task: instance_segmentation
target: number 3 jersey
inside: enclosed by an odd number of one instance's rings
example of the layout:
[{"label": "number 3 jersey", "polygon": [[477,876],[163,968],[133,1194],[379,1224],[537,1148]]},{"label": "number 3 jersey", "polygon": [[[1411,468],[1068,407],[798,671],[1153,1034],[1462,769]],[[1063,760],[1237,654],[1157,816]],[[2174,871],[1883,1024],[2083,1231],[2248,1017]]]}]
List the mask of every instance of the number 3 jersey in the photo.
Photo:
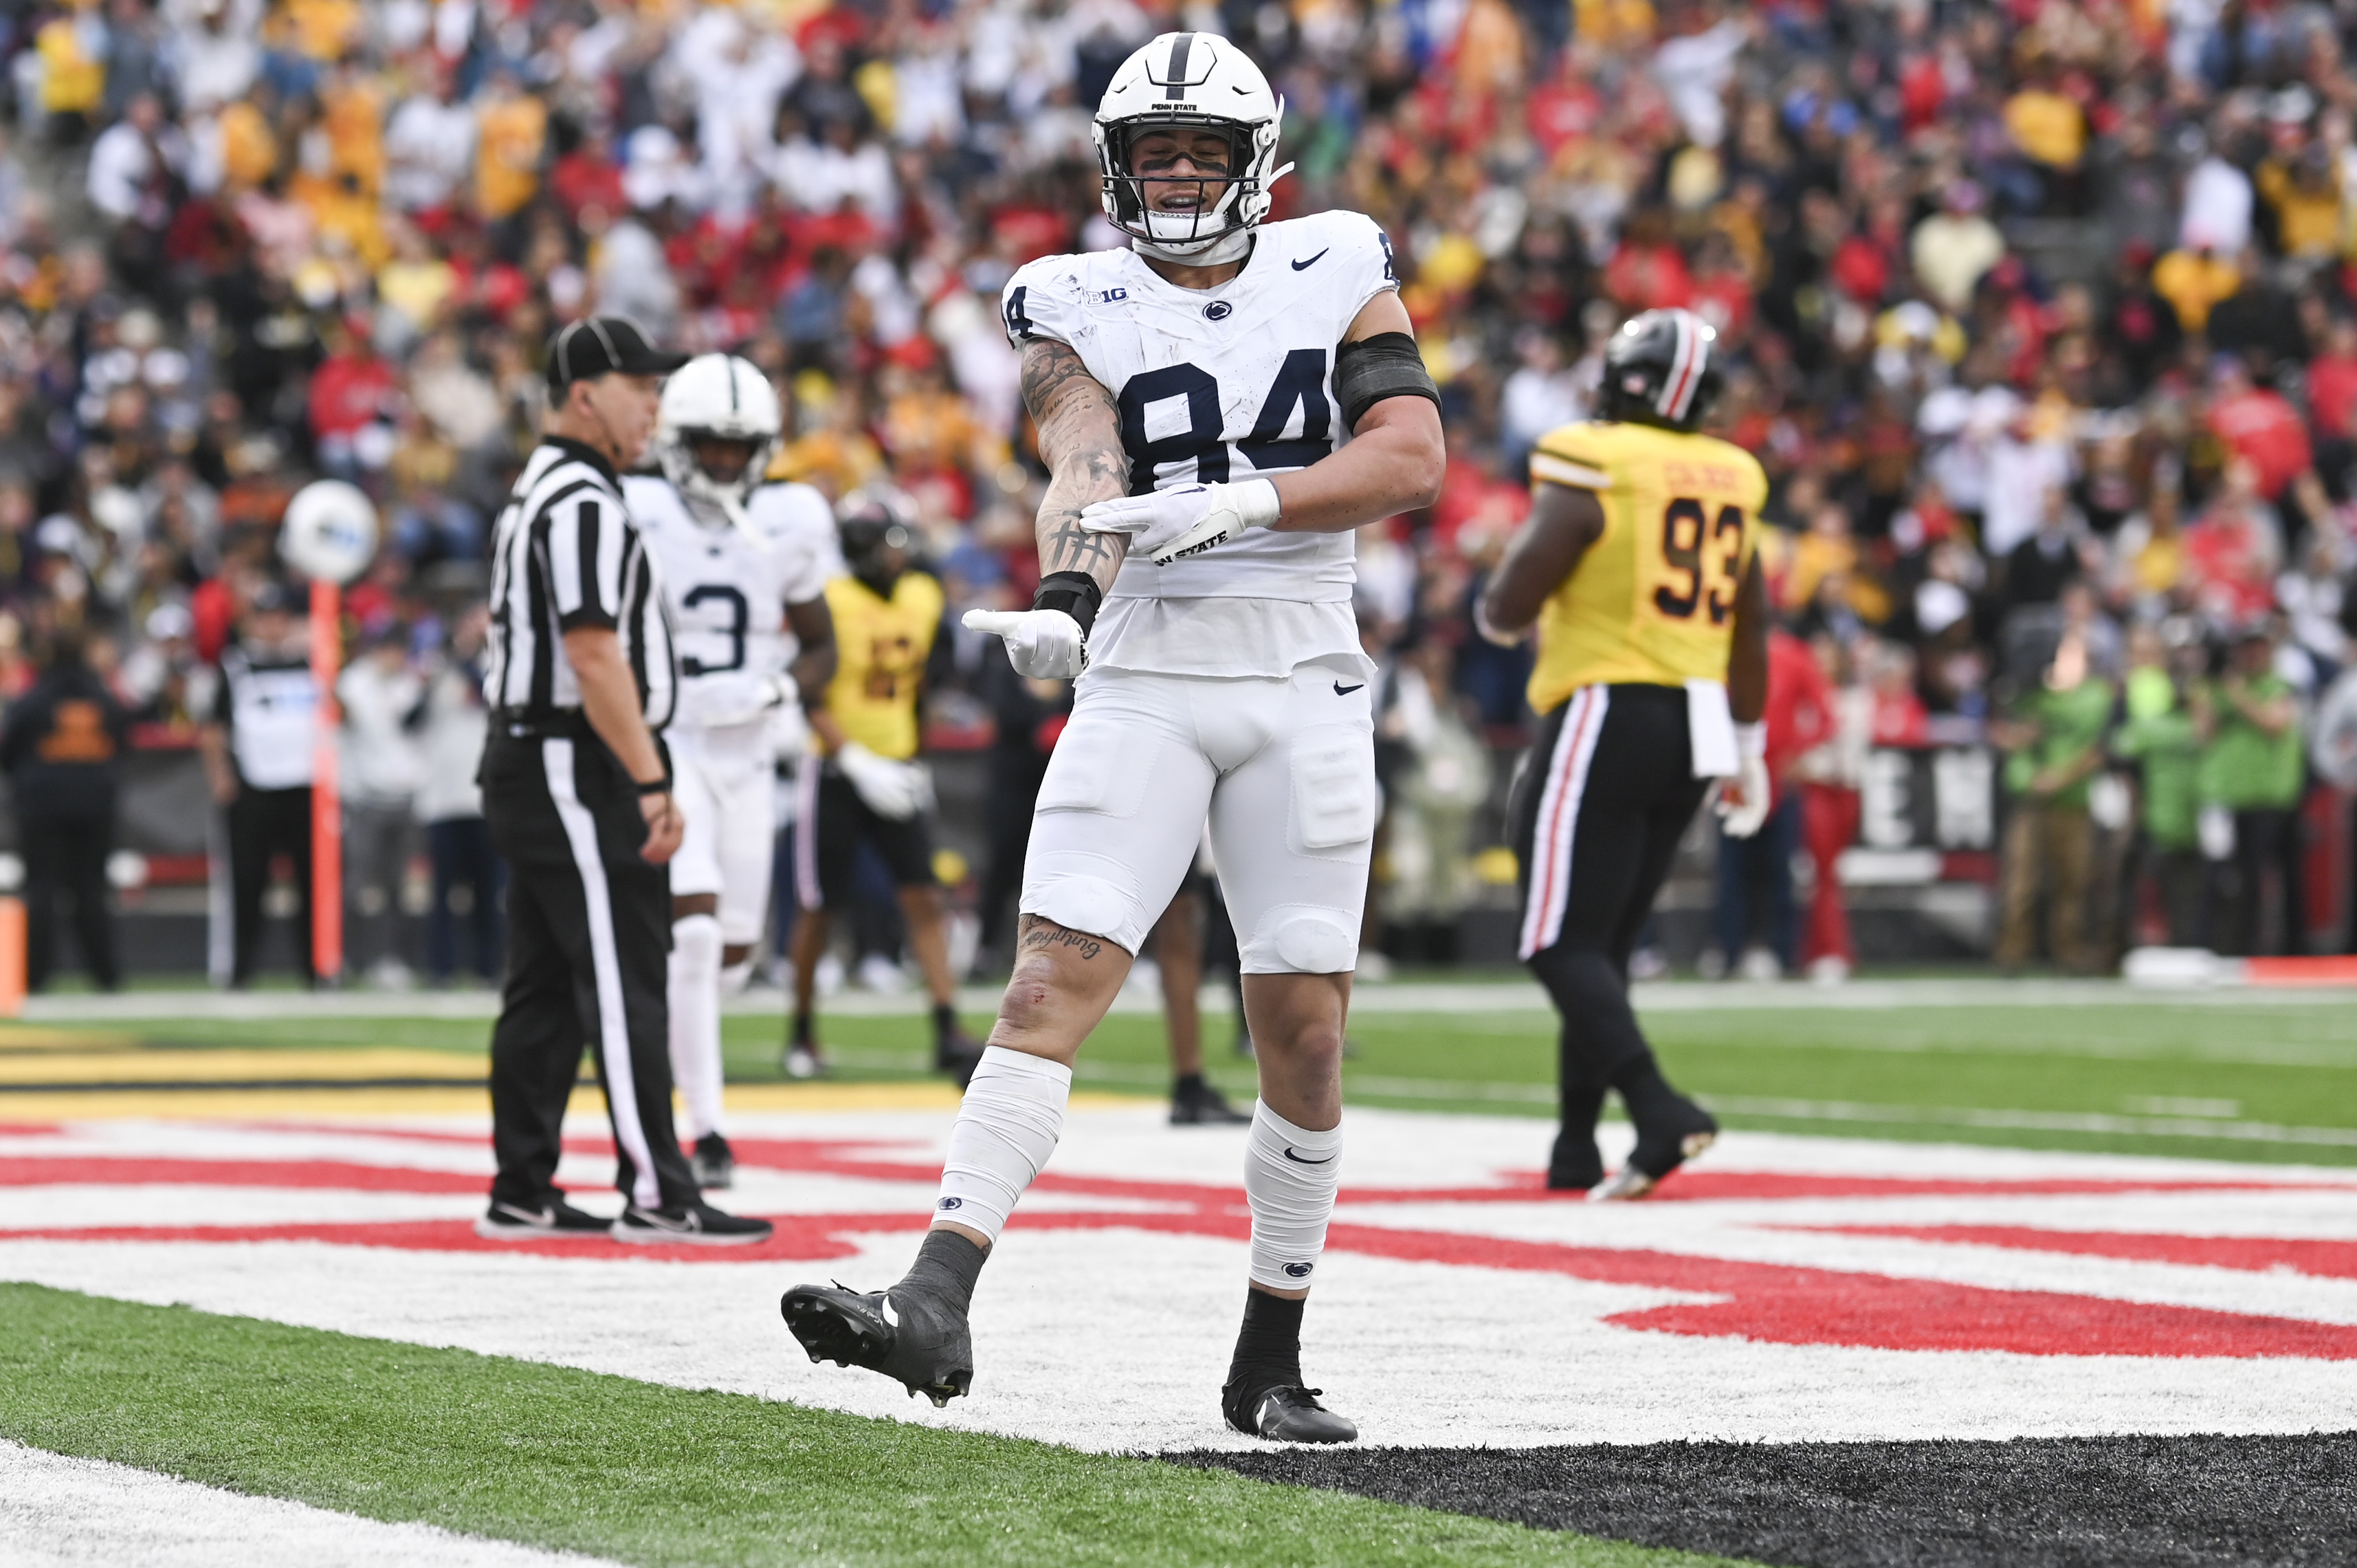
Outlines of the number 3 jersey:
[{"label": "number 3 jersey", "polygon": [[1534,710],[1546,714],[1584,686],[1616,683],[1674,685],[1726,679],[1738,588],[1756,550],[1759,512],[1769,489],[1761,466],[1748,451],[1715,437],[1625,423],[1590,422],[1562,426],[1541,438],[1529,462],[1532,480],[1594,491],[1604,511],[1604,531],[1546,603],[1538,620],[1539,652],[1527,693]]},{"label": "number 3 jersey", "polygon": [[756,489],[747,503],[745,529],[715,517],[709,524],[691,513],[689,501],[664,478],[634,475],[624,479],[624,501],[658,564],[678,658],[681,686],[676,723],[701,730],[746,724],[764,717],[764,681],[786,669],[797,649],[784,621],[784,606],[822,598],[827,579],[841,568],[833,514],[823,496],[805,484],[767,484]]},{"label": "number 3 jersey", "polygon": [[[1377,294],[1398,287],[1387,237],[1369,217],[1340,211],[1261,225],[1239,275],[1212,289],[1187,289],[1166,281],[1129,249],[1046,257],[1026,264],[1007,282],[1002,300],[1006,328],[1016,347],[1044,339],[1066,342],[1115,401],[1131,495],[1200,482],[1239,482],[1309,467],[1350,439],[1330,387],[1336,350],[1360,310]],[[1354,581],[1352,534],[1256,531],[1200,555],[1162,567],[1135,556],[1124,564],[1090,639],[1091,665],[1178,673],[1277,676],[1313,658],[1355,654],[1359,644],[1349,606]]]}]

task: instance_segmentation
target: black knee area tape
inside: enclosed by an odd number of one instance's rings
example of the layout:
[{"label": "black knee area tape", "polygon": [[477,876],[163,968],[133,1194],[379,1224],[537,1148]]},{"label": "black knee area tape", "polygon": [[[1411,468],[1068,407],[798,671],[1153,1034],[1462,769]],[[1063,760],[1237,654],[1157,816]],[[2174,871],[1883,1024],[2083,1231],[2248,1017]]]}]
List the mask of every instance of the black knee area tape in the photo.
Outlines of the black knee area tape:
[{"label": "black knee area tape", "polygon": [[1346,428],[1354,429],[1362,415],[1377,403],[1396,396],[1419,396],[1440,406],[1440,393],[1411,335],[1390,331],[1340,345],[1337,352],[1332,388],[1343,411]]},{"label": "black knee area tape", "polygon": [[1072,617],[1085,635],[1092,629],[1103,596],[1103,591],[1090,574],[1067,570],[1044,575],[1035,594],[1033,610],[1060,610]]}]

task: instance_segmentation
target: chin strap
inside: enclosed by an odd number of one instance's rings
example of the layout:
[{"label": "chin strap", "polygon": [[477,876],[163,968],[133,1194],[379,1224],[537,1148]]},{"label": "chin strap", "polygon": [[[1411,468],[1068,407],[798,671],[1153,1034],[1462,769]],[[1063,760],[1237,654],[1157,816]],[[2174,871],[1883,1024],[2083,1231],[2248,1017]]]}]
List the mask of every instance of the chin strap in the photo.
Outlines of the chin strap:
[{"label": "chin strap", "polygon": [[1133,249],[1142,255],[1180,265],[1198,266],[1216,265],[1241,259],[1250,252],[1254,231],[1250,227],[1232,230],[1212,241],[1194,242],[1183,247],[1174,247],[1133,235]]}]

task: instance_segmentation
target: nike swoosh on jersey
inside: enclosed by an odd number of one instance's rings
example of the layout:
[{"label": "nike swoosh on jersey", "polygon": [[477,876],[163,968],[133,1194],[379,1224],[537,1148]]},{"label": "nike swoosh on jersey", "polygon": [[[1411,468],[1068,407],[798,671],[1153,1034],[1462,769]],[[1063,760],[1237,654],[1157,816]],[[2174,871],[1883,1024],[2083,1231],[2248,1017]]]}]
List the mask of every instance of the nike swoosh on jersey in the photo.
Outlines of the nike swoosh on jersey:
[{"label": "nike swoosh on jersey", "polygon": [[1330,246],[1306,260],[1294,261],[1290,263],[1293,271],[1299,272],[1314,264],[1330,251]]},{"label": "nike swoosh on jersey", "polygon": [[1338,682],[1334,683],[1333,689],[1336,695],[1346,695],[1363,688],[1364,682],[1346,687]]},{"label": "nike swoosh on jersey", "polygon": [[1310,1159],[1299,1155],[1287,1144],[1284,1149],[1285,1157],[1296,1163],[1311,1165],[1330,1163],[1336,1156],[1329,1155],[1322,1159]]}]

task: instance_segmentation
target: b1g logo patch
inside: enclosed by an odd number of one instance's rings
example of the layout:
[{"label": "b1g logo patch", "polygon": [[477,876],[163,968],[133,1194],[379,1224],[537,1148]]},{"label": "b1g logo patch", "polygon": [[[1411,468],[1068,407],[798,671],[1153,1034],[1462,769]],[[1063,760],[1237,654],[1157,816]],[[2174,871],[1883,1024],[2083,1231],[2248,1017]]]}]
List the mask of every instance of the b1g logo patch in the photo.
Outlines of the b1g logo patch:
[{"label": "b1g logo patch", "polygon": [[1233,306],[1226,301],[1214,301],[1205,306],[1203,312],[1204,317],[1214,322],[1227,319],[1233,312]]},{"label": "b1g logo patch", "polygon": [[1127,297],[1127,292],[1125,288],[1117,287],[1101,291],[1097,297],[1099,304],[1109,304],[1125,301]]}]

